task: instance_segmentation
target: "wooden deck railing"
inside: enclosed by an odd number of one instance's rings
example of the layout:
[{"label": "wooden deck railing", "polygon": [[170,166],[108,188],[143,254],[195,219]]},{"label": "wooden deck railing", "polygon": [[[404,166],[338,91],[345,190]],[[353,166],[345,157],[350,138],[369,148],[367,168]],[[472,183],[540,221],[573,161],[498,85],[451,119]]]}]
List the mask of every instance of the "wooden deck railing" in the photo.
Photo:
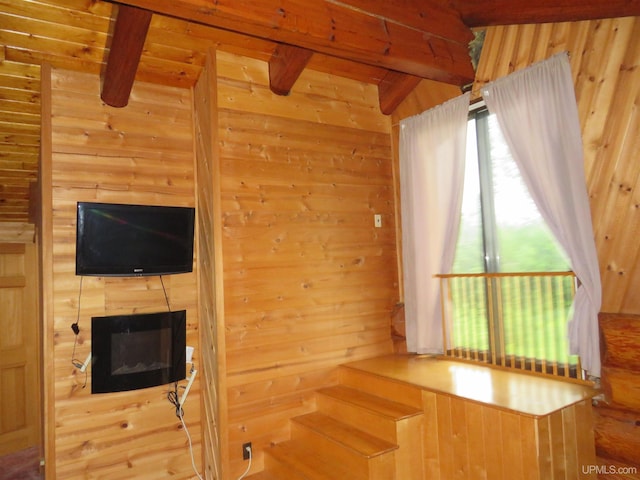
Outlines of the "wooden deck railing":
[{"label": "wooden deck railing", "polygon": [[575,291],[575,277],[573,272],[526,272],[521,273],[444,274],[437,275],[441,283],[443,314],[444,350],[448,356],[549,375],[582,379],[582,373],[577,356],[568,355],[567,323]]}]

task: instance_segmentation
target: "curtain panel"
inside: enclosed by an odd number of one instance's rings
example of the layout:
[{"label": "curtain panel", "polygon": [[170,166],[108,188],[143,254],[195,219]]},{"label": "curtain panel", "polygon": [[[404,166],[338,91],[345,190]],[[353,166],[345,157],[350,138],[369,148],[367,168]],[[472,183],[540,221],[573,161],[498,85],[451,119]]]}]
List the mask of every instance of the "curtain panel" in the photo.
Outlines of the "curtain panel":
[{"label": "curtain panel", "polygon": [[453,263],[460,220],[465,164],[467,123],[470,94],[467,93],[419,115],[402,120],[400,124],[400,168],[405,320],[408,352],[418,353],[443,353],[442,312],[440,297],[440,283],[435,274],[450,271]]},{"label": "curtain panel", "polygon": [[600,361],[598,315],[601,304],[601,283],[584,170],[583,146],[570,64],[566,53],[561,53],[485,86],[482,93],[489,111],[495,114],[508,146],[534,201],[551,230],[569,257],[572,268],[579,282],[575,297],[568,332],[570,353],[579,355],[584,369],[591,375],[600,377]]}]

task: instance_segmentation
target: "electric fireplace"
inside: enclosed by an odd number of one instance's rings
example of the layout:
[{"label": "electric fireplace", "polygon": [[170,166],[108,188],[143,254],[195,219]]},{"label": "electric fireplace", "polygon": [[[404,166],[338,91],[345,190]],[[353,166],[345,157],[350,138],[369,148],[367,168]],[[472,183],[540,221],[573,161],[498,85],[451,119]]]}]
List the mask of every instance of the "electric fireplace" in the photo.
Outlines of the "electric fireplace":
[{"label": "electric fireplace", "polygon": [[92,317],[92,342],[91,387],[92,393],[102,393],[132,390],[167,384],[184,379],[186,375],[186,310],[141,314]]}]

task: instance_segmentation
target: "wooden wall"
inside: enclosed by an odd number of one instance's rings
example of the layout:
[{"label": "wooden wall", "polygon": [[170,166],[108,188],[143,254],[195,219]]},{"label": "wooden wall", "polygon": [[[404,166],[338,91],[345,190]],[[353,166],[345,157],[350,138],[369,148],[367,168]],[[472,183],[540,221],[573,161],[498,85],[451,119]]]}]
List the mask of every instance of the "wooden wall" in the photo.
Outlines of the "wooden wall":
[{"label": "wooden wall", "polygon": [[[70,327],[78,319],[80,330],[74,356],[82,362],[90,351],[91,316],[164,311],[166,304],[159,277],[123,278],[84,277],[80,293],[80,277],[75,276],[75,210],[77,201],[95,201],[190,206],[195,206],[193,149],[192,96],[189,90],[136,83],[128,108],[116,109],[103,105],[99,97],[100,81],[98,76],[43,68],[43,147],[41,171],[42,212],[41,229],[43,285],[45,400],[45,446],[47,479],[103,478],[118,479],[192,478],[193,474],[186,436],[166,396],[169,385],[127,392],[91,395],[90,379],[71,365],[75,337]],[[172,310],[187,309],[187,344],[196,347],[194,358],[197,365],[199,355],[196,273],[163,277]],[[200,388],[197,380],[185,405],[185,420],[194,443],[196,462],[200,466]]]},{"label": "wooden wall", "polygon": [[202,359],[203,407],[203,450],[207,479],[223,479],[223,468],[228,469],[228,462],[223,460],[229,457],[226,385],[223,272],[222,251],[221,211],[217,119],[216,68],[215,51],[207,55],[204,69],[194,89],[195,152],[197,181],[198,253],[200,339],[203,353]]},{"label": "wooden wall", "polygon": [[[325,74],[305,70],[288,97],[276,97],[269,91],[267,63],[217,52],[217,133],[217,166],[220,183],[219,197],[214,199],[221,210],[221,217],[205,228],[221,233],[223,305],[223,335],[217,343],[225,353],[221,401],[229,415],[219,432],[230,452],[222,458],[224,478],[235,478],[247,467],[241,456],[243,442],[252,442],[255,455],[253,472],[263,468],[262,447],[289,438],[289,418],[313,409],[313,390],[337,382],[336,366],[347,361],[391,352],[389,317],[398,297],[393,188],[389,118],[379,114],[376,87]],[[374,214],[382,214],[382,228],[374,228]]]}]

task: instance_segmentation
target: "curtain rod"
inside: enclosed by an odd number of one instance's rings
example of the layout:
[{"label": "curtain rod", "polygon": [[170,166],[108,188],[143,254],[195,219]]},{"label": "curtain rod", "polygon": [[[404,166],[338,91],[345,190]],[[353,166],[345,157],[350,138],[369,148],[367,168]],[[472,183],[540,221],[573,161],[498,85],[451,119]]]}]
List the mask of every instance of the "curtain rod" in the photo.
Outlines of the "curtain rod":
[{"label": "curtain rod", "polygon": [[[486,107],[485,101],[481,95],[477,95],[474,99],[470,101],[469,112],[481,109]],[[481,87],[480,89],[470,91],[472,96],[479,93],[481,91]],[[399,122],[391,124],[392,128],[397,127],[401,124]],[[466,93],[463,86],[462,94]],[[447,101],[451,100],[457,97],[453,97],[452,99],[447,100]],[[435,105],[433,108],[437,107],[439,105]],[[410,117],[405,117],[408,118]]]}]

